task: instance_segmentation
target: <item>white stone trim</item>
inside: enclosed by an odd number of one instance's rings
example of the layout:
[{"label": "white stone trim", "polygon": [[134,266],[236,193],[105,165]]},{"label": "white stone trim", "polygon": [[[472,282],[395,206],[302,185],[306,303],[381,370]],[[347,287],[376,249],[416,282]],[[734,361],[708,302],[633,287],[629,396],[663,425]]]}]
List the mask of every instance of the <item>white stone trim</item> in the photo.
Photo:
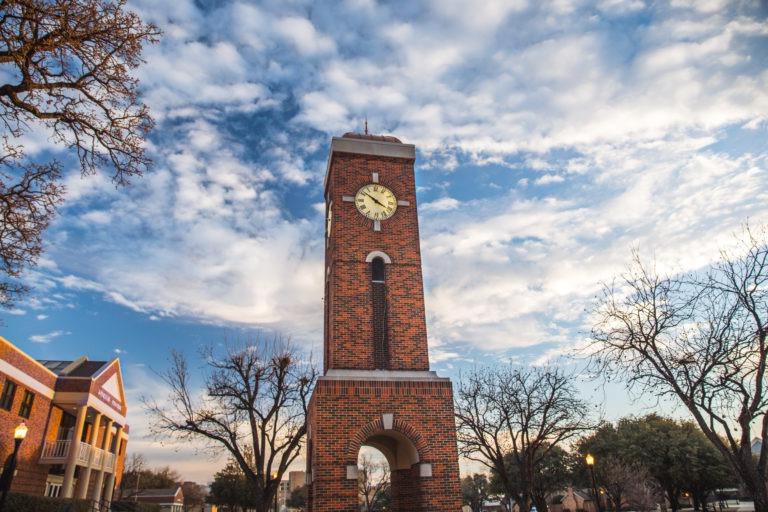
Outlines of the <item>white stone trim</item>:
[{"label": "white stone trim", "polygon": [[394,415],[391,413],[384,413],[386,414],[382,414],[382,420],[383,428],[386,430],[392,430],[393,426]]},{"label": "white stone trim", "polygon": [[433,381],[450,382],[450,378],[440,377],[433,371],[413,371],[391,370],[365,370],[343,369],[329,369],[324,376],[319,377],[319,380],[328,380],[332,381],[337,380],[374,381]]},{"label": "white stone trim", "polygon": [[0,373],[4,373],[13,380],[18,382],[28,388],[33,390],[49,399],[53,399],[55,393],[53,389],[4,360],[0,360]]},{"label": "white stone trim", "polygon": [[385,263],[389,264],[393,263],[392,262],[391,258],[385,253],[381,251],[375,250],[377,251],[372,251],[365,257],[365,262],[369,263],[373,261],[373,259],[379,257],[383,259]]},{"label": "white stone trim", "polygon": [[378,232],[381,231],[381,222],[378,220],[374,220],[373,226],[373,230]]},{"label": "white stone trim", "polygon": [[89,393],[88,394],[87,405],[93,408],[105,416],[122,425],[126,425],[126,420],[125,416],[121,414],[109,405],[97,397]]},{"label": "white stone trim", "polygon": [[354,196],[343,195],[342,197],[342,201],[347,202],[354,202],[355,200]]},{"label": "white stone trim", "polygon": [[46,372],[51,376],[55,378],[59,378],[57,374],[38,361],[27,354],[8,340],[2,336],[0,336],[0,342],[4,342],[10,348],[16,352],[21,355],[28,361],[35,365]]},{"label": "white stone trim", "polygon": [[327,184],[327,181],[334,152],[340,152],[375,156],[399,158],[415,160],[416,153],[414,144],[406,144],[394,142],[365,139],[359,139],[339,137],[333,137],[331,142],[324,181],[324,188]]},{"label": "white stone trim", "polygon": [[358,478],[358,469],[357,465],[347,465],[346,468],[346,479],[349,480],[357,480]]},{"label": "white stone trim", "polygon": [[397,203],[400,206],[410,206],[410,202],[406,200],[398,200]]},{"label": "white stone trim", "polygon": [[423,478],[432,477],[432,465],[429,463],[422,463],[420,464],[419,465],[419,476]]},{"label": "white stone trim", "polygon": [[377,172],[373,172],[372,175],[372,182],[375,183],[379,183],[379,173]]}]

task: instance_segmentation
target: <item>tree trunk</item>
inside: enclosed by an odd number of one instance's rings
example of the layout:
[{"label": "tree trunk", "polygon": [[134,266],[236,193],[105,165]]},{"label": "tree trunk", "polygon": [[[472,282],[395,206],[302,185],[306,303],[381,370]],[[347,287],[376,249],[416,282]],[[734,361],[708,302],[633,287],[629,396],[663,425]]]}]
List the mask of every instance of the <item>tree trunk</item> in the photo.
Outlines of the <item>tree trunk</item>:
[{"label": "tree trunk", "polygon": [[607,498],[609,498],[612,504],[614,512],[620,512],[621,508],[622,495],[621,491],[616,493],[612,493],[610,494],[606,493]]},{"label": "tree trunk", "polygon": [[765,482],[758,482],[758,485],[754,485],[754,489],[749,489],[752,491],[754,499],[754,508],[755,512],[768,512],[768,492],[766,488]]}]

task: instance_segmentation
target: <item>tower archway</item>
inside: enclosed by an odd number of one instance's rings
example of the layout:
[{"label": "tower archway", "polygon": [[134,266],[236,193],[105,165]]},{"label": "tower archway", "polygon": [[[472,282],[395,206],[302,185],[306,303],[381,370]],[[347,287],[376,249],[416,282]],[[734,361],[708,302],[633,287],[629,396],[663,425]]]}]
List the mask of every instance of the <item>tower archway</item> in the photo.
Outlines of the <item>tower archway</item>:
[{"label": "tower archway", "polygon": [[359,455],[368,447],[377,450],[386,461],[389,469],[390,492],[391,502],[390,509],[394,512],[410,512],[422,510],[422,495],[421,480],[426,475],[431,476],[431,464],[425,461],[428,451],[428,446],[412,426],[401,420],[394,418],[392,414],[383,414],[380,418],[364,426],[350,441],[347,453],[348,459],[356,464],[357,477],[360,478]]}]

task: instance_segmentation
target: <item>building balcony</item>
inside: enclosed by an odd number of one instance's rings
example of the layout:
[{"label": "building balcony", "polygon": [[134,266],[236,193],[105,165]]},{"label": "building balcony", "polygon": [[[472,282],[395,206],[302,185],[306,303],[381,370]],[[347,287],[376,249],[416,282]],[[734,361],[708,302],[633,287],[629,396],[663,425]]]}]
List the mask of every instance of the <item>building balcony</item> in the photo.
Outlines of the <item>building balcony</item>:
[{"label": "building balcony", "polygon": [[[76,464],[80,466],[89,466],[93,469],[106,471],[110,473],[114,471],[116,455],[83,442],[75,443],[75,447],[78,451],[77,453]],[[59,440],[57,441],[46,441],[41,452],[40,461],[41,464],[66,464],[69,458],[72,442],[69,440]]]}]

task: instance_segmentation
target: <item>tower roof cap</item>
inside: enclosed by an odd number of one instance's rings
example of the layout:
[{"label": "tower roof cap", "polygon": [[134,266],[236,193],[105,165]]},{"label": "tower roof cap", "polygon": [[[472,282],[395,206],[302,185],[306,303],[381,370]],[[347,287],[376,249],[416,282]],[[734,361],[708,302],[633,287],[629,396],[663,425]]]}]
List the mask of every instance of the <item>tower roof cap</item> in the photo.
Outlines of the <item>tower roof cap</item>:
[{"label": "tower roof cap", "polygon": [[382,135],[362,134],[354,132],[347,132],[341,137],[344,138],[357,139],[372,140],[397,143],[402,143],[402,141],[396,137],[387,135]]}]

